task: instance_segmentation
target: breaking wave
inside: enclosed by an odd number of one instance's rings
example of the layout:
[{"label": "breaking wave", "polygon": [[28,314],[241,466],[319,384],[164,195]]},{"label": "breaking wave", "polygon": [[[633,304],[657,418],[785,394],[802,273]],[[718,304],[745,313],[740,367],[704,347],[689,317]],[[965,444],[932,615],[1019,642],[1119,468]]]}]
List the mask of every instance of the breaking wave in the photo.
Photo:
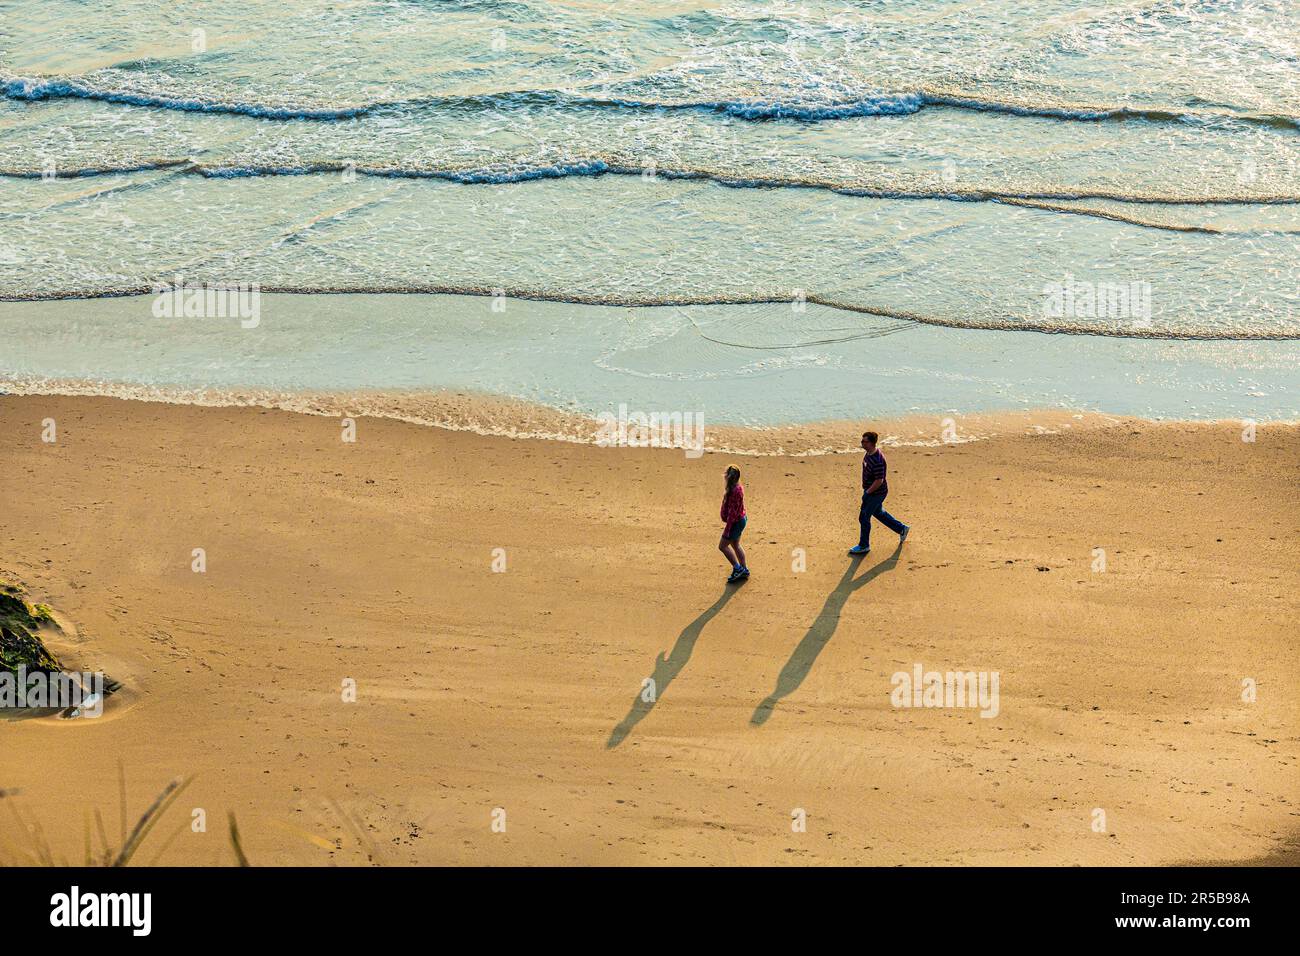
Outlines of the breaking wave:
[{"label": "breaking wave", "polygon": [[97,83],[86,77],[29,77],[0,74],[0,95],[12,100],[29,102],[74,98],[150,108],[190,112],[231,114],[276,121],[336,121],[353,119],[388,110],[446,109],[470,112],[519,106],[565,107],[569,109],[655,111],[705,111],[751,121],[790,120],[813,122],[880,116],[910,115],[929,107],[1003,113],[1016,116],[1087,122],[1138,120],[1154,122],[1205,122],[1229,120],[1284,129],[1300,129],[1300,116],[1229,109],[1207,110],[1174,106],[1100,105],[1001,99],[955,91],[927,89],[875,93],[829,99],[753,100],[652,99],[563,90],[511,90],[492,93],[339,104],[258,103],[196,95],[182,96]]},{"label": "breaking wave", "polygon": [[[1300,203],[1300,195],[1232,193],[1219,194],[1139,193],[1116,189],[997,190],[955,185],[907,188],[896,185],[794,175],[753,175],[738,170],[680,166],[649,166],[609,157],[588,157],[553,163],[513,162],[476,166],[360,165],[336,161],[314,161],[293,165],[205,164],[188,158],[150,159],[136,163],[53,170],[54,178],[65,179],[171,170],[215,180],[346,173],[382,178],[439,180],[467,185],[503,185],[570,177],[633,176],[705,181],[733,189],[811,189],[852,197],[886,200],[924,200],[966,202],[992,202],[1065,214],[1087,216],[1167,231],[1216,235],[1237,235],[1247,232],[1291,233],[1295,230],[1226,230],[1207,225],[1176,223],[1120,211],[1065,203],[1097,200],[1136,205],[1208,206],[1290,204]],[[36,179],[50,174],[34,168],[0,168],[0,177]]]}]

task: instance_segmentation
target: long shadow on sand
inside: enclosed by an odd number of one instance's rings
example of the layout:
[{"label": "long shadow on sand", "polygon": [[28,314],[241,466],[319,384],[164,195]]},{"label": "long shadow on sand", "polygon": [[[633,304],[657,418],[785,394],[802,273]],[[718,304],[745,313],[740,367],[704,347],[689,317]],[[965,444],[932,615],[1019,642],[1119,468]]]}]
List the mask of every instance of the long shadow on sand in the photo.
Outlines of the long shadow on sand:
[{"label": "long shadow on sand", "polygon": [[644,698],[645,688],[638,694],[625,718],[612,730],[606,745],[607,749],[617,747],[640,721],[651,711],[670,683],[683,669],[691,656],[696,642],[704,626],[717,615],[736,592],[743,586],[742,584],[728,585],[720,597],[685,628],[678,637],[672,649],[666,656],[661,652],[656,661],[652,677],[654,693],[649,701]]},{"label": "long shadow on sand", "polygon": [[758,705],[751,719],[751,725],[760,726],[769,719],[777,703],[794,692],[808,675],[817,657],[836,631],[843,608],[852,593],[897,565],[903,547],[900,543],[889,557],[872,567],[858,579],[852,579],[862,560],[861,556],[852,558],[838,585],[827,598],[817,618],[794,650],[778,676],[774,691]]}]

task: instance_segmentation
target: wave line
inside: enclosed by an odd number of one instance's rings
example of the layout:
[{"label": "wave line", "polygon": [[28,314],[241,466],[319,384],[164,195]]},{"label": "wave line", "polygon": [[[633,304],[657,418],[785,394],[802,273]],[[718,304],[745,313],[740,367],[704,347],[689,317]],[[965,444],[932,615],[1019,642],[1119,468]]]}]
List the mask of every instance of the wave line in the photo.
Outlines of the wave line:
[{"label": "wave line", "polygon": [[[259,293],[294,295],[358,295],[385,294],[454,295],[470,297],[506,297],[518,300],[629,308],[690,307],[752,305],[790,305],[792,297],[771,292],[724,295],[637,295],[573,292],[522,287],[498,287],[467,284],[409,283],[397,285],[365,284],[284,286],[259,283]],[[1254,329],[1234,332],[1205,330],[1181,331],[1135,326],[1098,326],[1064,320],[1050,325],[1010,315],[978,320],[920,313],[896,308],[855,303],[818,294],[807,294],[802,301],[834,309],[930,326],[971,330],[1029,332],[1136,339],[1208,341],[1300,341],[1300,331],[1271,331]],[[0,292],[0,302],[40,302],[154,295],[173,289],[168,281],[152,281],[128,286],[107,287],[91,290],[50,290],[35,292]]]},{"label": "wave line", "polygon": [[477,111],[529,105],[595,110],[614,109],[637,111],[693,111],[713,113],[750,121],[793,120],[808,122],[916,114],[929,106],[1036,118],[1090,122],[1141,120],[1160,123],[1231,121],[1282,129],[1300,129],[1300,116],[1233,109],[1211,110],[1173,106],[1102,105],[1019,101],[939,89],[920,89],[819,101],[671,99],[657,100],[555,89],[522,89],[473,94],[433,96],[335,105],[270,104],[167,94],[98,86],[84,76],[21,76],[0,73],[0,97],[27,102],[76,99],[187,112],[232,114],[273,121],[335,121],[357,119],[382,111],[401,109],[456,109]]},{"label": "wave line", "polygon": [[[683,166],[679,167],[639,166],[618,158],[596,156],[543,165],[438,167],[412,167],[396,165],[358,165],[336,161],[311,162],[295,166],[237,166],[198,163],[188,159],[154,159],[139,164],[56,171],[59,179],[166,169],[211,179],[231,179],[352,173],[379,178],[438,180],[466,185],[503,185],[569,177],[634,176],[703,181],[735,189],[812,189],[856,198],[998,203],[1064,214],[1081,215],[1167,231],[1216,235],[1240,235],[1249,233],[1294,234],[1298,229],[1221,229],[1213,226],[1164,222],[1093,207],[1069,206],[1061,203],[1094,200],[1140,205],[1275,205],[1300,203],[1300,196],[1276,194],[1252,196],[1245,194],[1214,195],[1131,193],[1120,190],[1092,189],[1026,191],[998,190],[951,185],[938,188],[904,188],[802,176],[750,176],[742,172]],[[40,171],[0,169],[0,177],[37,178]]]}]

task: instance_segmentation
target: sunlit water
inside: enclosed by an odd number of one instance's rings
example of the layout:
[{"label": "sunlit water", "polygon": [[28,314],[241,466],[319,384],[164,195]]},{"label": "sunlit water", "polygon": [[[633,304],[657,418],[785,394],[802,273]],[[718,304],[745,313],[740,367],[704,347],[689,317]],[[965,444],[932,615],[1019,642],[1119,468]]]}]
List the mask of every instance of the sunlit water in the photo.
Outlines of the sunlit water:
[{"label": "sunlit water", "polygon": [[[800,420],[845,412],[843,367],[867,369],[883,353],[896,365],[914,338],[930,384],[896,387],[875,411],[1039,401],[1164,415],[1293,414],[1294,357],[1300,330],[1300,4],[1283,0],[964,2],[637,3],[529,2],[151,2],[0,2],[0,292],[1,374],[99,377],[152,383],[331,387],[475,387],[597,409],[642,386],[597,364],[610,329],[638,322],[644,335],[721,323],[726,334],[690,334],[655,352],[652,399],[677,407],[731,376],[734,404],[753,420]],[[256,376],[175,329],[143,350],[126,345],[159,330],[146,308],[96,312],[145,329],[95,329],[101,366],[69,351],[80,322],[77,304],[39,310],[16,300],[145,291],[178,278],[191,282],[245,282],[276,290],[424,291],[425,307],[395,307],[388,298],[346,308],[285,299],[249,337],[261,351]],[[486,338],[482,324],[454,318],[480,300],[427,293],[493,293],[573,301],[568,313],[513,298],[510,310],[484,313],[508,335],[521,318],[560,335],[561,315],[581,315],[591,338],[529,373],[469,372]],[[1183,370],[1165,394],[1118,386],[1122,367],[1145,362]],[[417,374],[384,351],[397,321],[432,353]],[[1051,342],[1059,374],[1041,375],[1042,335],[1062,331],[1091,333]],[[755,349],[764,351],[762,398],[745,392]],[[350,352],[303,361],[319,340],[348,340]],[[982,383],[989,367],[968,364],[985,352],[1003,357],[1004,374]],[[64,343],[64,354],[40,347],[42,331]],[[886,328],[891,351],[867,344]]]}]

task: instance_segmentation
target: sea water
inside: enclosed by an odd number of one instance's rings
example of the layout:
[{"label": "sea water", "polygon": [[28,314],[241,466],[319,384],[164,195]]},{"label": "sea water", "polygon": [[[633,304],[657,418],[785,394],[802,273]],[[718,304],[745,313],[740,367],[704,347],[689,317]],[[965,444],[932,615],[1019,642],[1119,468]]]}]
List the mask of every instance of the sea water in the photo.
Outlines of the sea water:
[{"label": "sea water", "polygon": [[[1282,0],[967,2],[355,2],[49,2],[0,4],[0,381],[66,380],[181,388],[476,389],[597,413],[627,402],[758,424],[937,411],[1055,406],[1161,416],[1295,418],[1300,346],[1300,5]],[[186,284],[262,289],[259,322],[158,315],[156,298]]]}]

